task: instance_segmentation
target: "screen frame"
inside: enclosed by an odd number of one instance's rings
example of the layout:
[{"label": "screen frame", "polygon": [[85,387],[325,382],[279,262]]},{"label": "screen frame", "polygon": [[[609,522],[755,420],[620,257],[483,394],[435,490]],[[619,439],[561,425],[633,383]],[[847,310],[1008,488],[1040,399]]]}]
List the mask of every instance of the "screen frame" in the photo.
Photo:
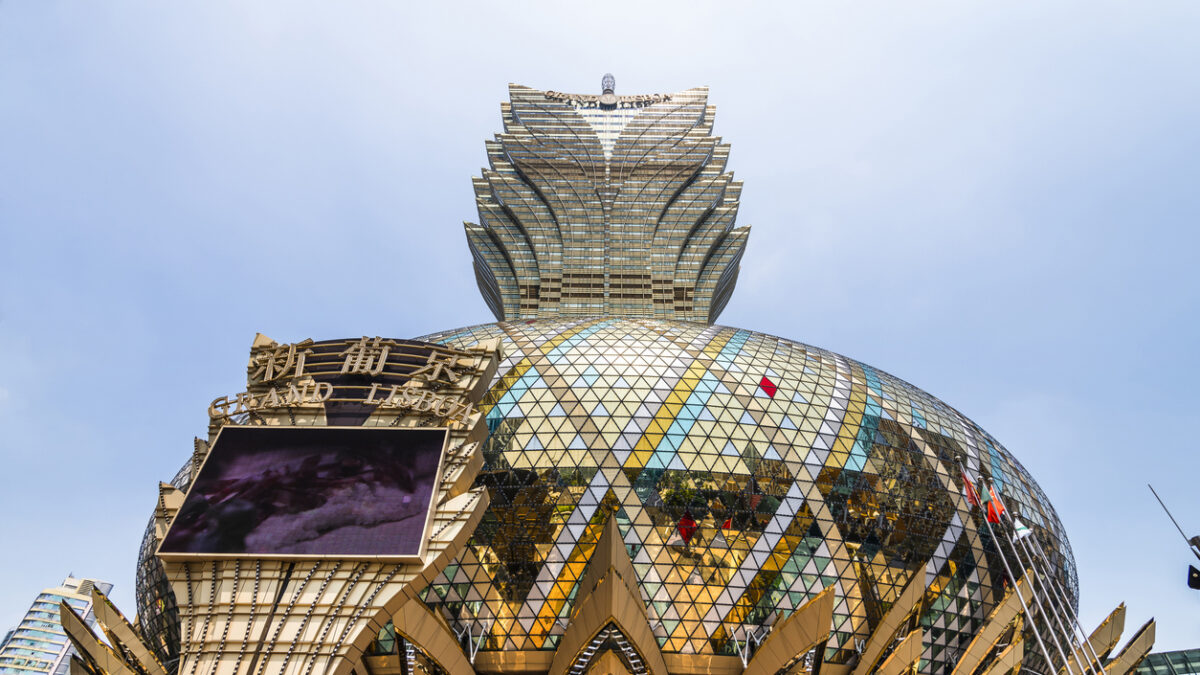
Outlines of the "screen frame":
[{"label": "screen frame", "polygon": [[229,428],[241,430],[269,430],[274,433],[295,431],[332,430],[362,431],[369,430],[383,430],[395,432],[412,431],[438,431],[442,433],[442,442],[428,508],[422,530],[418,553],[414,555],[324,554],[307,553],[301,554],[267,553],[163,552],[162,548],[174,525],[174,516],[155,549],[155,555],[161,560],[170,561],[225,560],[244,560],[319,561],[334,560],[401,563],[418,563],[423,561],[428,551],[431,525],[438,506],[438,498],[444,481],[445,463],[451,440],[451,428],[444,426],[392,427],[379,426],[267,425],[241,425],[227,424],[222,426],[208,446],[209,450],[196,470],[180,505],[181,509],[191,495],[224,431]]}]

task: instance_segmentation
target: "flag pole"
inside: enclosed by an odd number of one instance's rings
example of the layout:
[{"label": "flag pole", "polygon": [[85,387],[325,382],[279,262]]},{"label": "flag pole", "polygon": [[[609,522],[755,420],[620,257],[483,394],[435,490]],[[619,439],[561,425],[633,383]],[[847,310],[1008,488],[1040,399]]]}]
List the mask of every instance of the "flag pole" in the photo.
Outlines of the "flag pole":
[{"label": "flag pole", "polygon": [[[1074,675],[1066,652],[1071,650],[1065,650],[1062,645],[1061,636],[1057,633],[1065,631],[1049,600],[1038,571],[1031,561],[1029,568],[1032,575],[1030,586],[1030,593],[1033,601],[1041,612],[1047,628],[1050,633],[1051,641],[1062,660],[1062,667],[1069,675]],[[1007,538],[1018,566],[1025,567],[1013,538],[1005,529],[1003,523],[1003,516],[1006,510],[994,488],[994,484],[988,483],[981,474],[981,483],[986,489],[991,501],[996,501],[995,507],[989,504],[989,512],[994,507],[996,511],[997,529]],[[1040,596],[1037,589],[1040,582],[1043,591]],[[1055,630],[1055,624],[1058,624],[1058,631]],[[1052,668],[1054,663],[1048,663]]]},{"label": "flag pole", "polygon": [[[1077,616],[1062,588],[1049,572],[1049,564],[1039,542],[1034,538],[1034,542],[1037,546],[1040,553],[1041,563],[1046,570],[1046,575],[1050,580],[1051,587],[1055,592],[1074,628],[1074,633],[1081,638],[1080,643],[1082,655],[1091,661],[1090,670],[1097,673],[1103,673],[1103,668],[1100,658],[1090,643],[1090,639],[1080,624]],[[1032,546],[1019,539],[1031,560],[1037,560]],[[1042,585],[1046,585],[1044,580]]]},{"label": "flag pole", "polygon": [[[1042,639],[1036,622],[1030,614],[1029,609],[1020,590],[1018,580],[1013,574],[1003,550],[995,536],[990,523],[984,513],[984,523],[992,539],[996,544],[996,549],[1001,559],[1009,578],[1013,580],[1013,590],[1018,599],[1025,616],[1029,618],[1029,623],[1041,652],[1046,661],[1048,667],[1053,668],[1053,662]],[[964,480],[969,484],[969,477],[962,465],[959,461],[959,468]]]},{"label": "flag pole", "polygon": [[[1068,652],[1074,655],[1075,651],[1070,644],[1069,637],[1073,633],[1067,629],[1049,597],[1049,593],[1039,570],[1030,559],[1030,568],[1033,578],[1031,586],[1041,585],[1041,596],[1035,590],[1030,592],[1043,612],[1043,617],[1050,617],[1045,619],[1051,639],[1059,655],[1063,660],[1063,669],[1068,673],[1073,673]],[[1016,544],[1010,535],[1005,533],[1018,564],[1023,564]],[[1075,669],[1081,669],[1077,661]],[[1062,646],[1064,642],[1068,643],[1066,647]],[[1002,524],[997,527],[1002,529]]]},{"label": "flag pole", "polygon": [[[1061,586],[1050,572],[1050,566],[1046,553],[1035,535],[1032,540],[1037,546],[1038,555],[1035,556],[1033,547],[1022,541],[1026,536],[1010,537],[1013,541],[1021,542],[1032,565],[1036,566],[1039,559],[1046,572],[1041,580],[1044,590],[1048,587],[1045,579],[1049,579],[1056,594],[1055,596],[1071,620],[1074,630],[1066,632],[1069,636],[1072,632],[1081,638],[1080,644],[1082,648],[1083,656],[1092,661],[1087,668],[1095,672],[1103,673],[1103,665],[1101,660],[1090,643],[1090,639],[1080,623],[1078,617]],[[1016,534],[1016,517],[1010,513],[1009,517]],[[1001,515],[1008,511],[1001,502]],[[1072,649],[1072,655],[1076,657],[1076,651]],[[996,500],[1001,499],[996,493]],[[1032,534],[1032,530],[1027,533]]]},{"label": "flag pole", "polygon": [[[1049,559],[1036,536],[1032,536],[1033,545],[1023,542],[1024,538],[1017,539],[1025,548],[1030,559],[1036,562],[1040,561],[1046,571],[1045,578],[1048,578],[1057,598],[1064,608],[1074,627],[1075,634],[1081,638],[1080,643],[1084,656],[1092,662],[1091,671],[1103,673],[1103,665],[1102,661],[1092,645],[1089,637],[1078,619],[1078,615],[1073,608],[1064,590],[1057,580],[1050,572],[1050,567]],[[1046,585],[1043,579],[1043,586]]]},{"label": "flag pole", "polygon": [[[1074,631],[1067,629],[1065,623],[1055,609],[1055,603],[1037,565],[1027,550],[1026,557],[1033,575],[1031,586],[1035,589],[1031,594],[1045,616],[1051,617],[1045,620],[1051,633],[1051,639],[1063,661],[1063,668],[1069,673],[1073,673],[1067,653],[1075,655],[1076,651],[1069,642]],[[1003,516],[1008,512],[1010,523],[1014,518],[1004,506],[995,488],[994,483],[989,481],[985,485],[992,500],[998,502],[998,527],[1008,540],[1018,565],[1024,565],[1016,538],[1003,528]],[[1041,597],[1036,591],[1036,587],[1040,584],[1042,591]],[[1076,663],[1077,668],[1081,668],[1077,658]],[[1065,640],[1068,647],[1062,647]],[[987,481],[982,476],[980,481]],[[1013,528],[1015,534],[1015,524]]]}]

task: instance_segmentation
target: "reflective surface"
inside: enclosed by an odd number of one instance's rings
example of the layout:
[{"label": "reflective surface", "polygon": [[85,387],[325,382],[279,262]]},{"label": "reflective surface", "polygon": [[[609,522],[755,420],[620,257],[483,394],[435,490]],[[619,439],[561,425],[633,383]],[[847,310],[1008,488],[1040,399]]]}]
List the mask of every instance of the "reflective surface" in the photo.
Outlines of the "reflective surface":
[{"label": "reflective surface", "polygon": [[1200,649],[1190,649],[1177,651],[1153,653],[1148,655],[1135,670],[1136,675],[1193,675],[1200,674]]},{"label": "reflective surface", "polygon": [[[155,535],[155,522],[152,514],[145,530],[140,548],[135,586],[135,599],[137,607],[136,622],[145,642],[149,645],[161,663],[172,673],[177,670],[180,654],[180,620],[177,603],[161,561],[154,555],[158,544]],[[192,464],[189,458],[169,483],[184,492],[190,486]]]},{"label": "reflective surface", "polygon": [[[938,672],[956,659],[1006,587],[1005,572],[979,511],[968,507],[956,461],[994,481],[1010,509],[1028,523],[1074,603],[1077,579],[1069,544],[1046,497],[1019,463],[994,439],[952,408],[899,379],[834,353],[751,331],[692,323],[626,319],[578,319],[489,324],[439,333],[424,339],[462,346],[495,336],[503,337],[506,359],[484,404],[490,432],[479,482],[490,489],[492,504],[467,550],[435,579],[422,597],[448,618],[456,632],[483,651],[555,650],[607,513],[613,512],[630,553],[657,640],[665,653],[732,654],[829,585],[835,586],[834,634],[826,654],[831,662],[847,662],[914,576],[928,587],[918,618],[926,630],[922,671]],[[137,593],[139,626],[165,664],[178,660],[179,614],[153,549],[152,526],[140,552]],[[172,483],[186,489],[186,465]]]},{"label": "reflective surface", "polygon": [[502,105],[503,131],[486,144],[489,167],[473,182],[480,223],[465,225],[480,291],[497,319],[555,318],[561,316],[636,316],[711,322],[721,313],[734,288],[750,228],[735,226],[742,186],[726,168],[731,147],[712,134],[716,108],[708,103],[708,88],[701,87],[671,94],[613,97],[611,106],[594,96],[554,93],[510,84],[510,101]]},{"label": "reflective surface", "polygon": [[635,566],[656,637],[664,652],[735,654],[742,644],[832,584],[838,597],[828,659],[844,663],[915,574],[929,586],[918,620],[928,630],[923,665],[933,671],[956,658],[1005,587],[1004,570],[978,509],[969,510],[956,461],[994,481],[1008,507],[1028,523],[1054,562],[1055,573],[1075,602],[1076,576],[1070,549],[1057,516],[1032,478],[994,438],[937,399],[886,373],[827,351],[749,331],[691,323],[625,319],[533,320],[476,326],[421,338],[461,346],[498,335],[505,340],[504,374],[487,397],[490,434],[480,483],[490,487],[493,503],[468,550],[427,589],[425,600],[448,615],[457,630],[484,635],[482,650],[551,650],[562,636],[576,590],[608,510],[614,511]]}]

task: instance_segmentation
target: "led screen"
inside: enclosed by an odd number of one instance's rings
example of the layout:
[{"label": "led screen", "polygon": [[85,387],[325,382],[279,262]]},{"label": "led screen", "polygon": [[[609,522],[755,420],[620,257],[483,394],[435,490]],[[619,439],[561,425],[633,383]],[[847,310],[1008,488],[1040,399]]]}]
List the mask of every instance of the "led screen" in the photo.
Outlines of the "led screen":
[{"label": "led screen", "polygon": [[220,432],[159,549],[160,554],[337,556],[342,557],[375,556],[403,558],[420,556],[447,430],[355,427],[224,427]]}]

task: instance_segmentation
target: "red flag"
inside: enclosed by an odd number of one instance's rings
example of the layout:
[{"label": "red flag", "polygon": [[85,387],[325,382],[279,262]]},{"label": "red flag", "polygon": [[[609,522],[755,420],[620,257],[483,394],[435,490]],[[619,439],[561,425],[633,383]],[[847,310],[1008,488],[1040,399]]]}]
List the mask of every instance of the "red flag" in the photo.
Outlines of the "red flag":
[{"label": "red flag", "polygon": [[966,472],[960,469],[963,481],[966,497],[971,506],[981,506],[978,494],[976,492],[972,482]]},{"label": "red flag", "polygon": [[994,501],[989,501],[987,507],[987,513],[986,518],[989,523],[998,524],[1000,523],[1000,514],[1001,512]]},{"label": "red flag", "polygon": [[1000,515],[1004,514],[1005,510],[1004,506],[999,497],[996,493],[993,486],[989,486],[989,490],[991,497],[992,501],[995,505],[997,510]]},{"label": "red flag", "polygon": [[685,512],[678,523],[677,528],[679,534],[685,543],[689,543],[697,528],[696,521],[691,517],[690,512]]},{"label": "red flag", "polygon": [[732,519],[730,516],[722,525],[722,529],[731,529],[732,527]]},{"label": "red flag", "polygon": [[1002,504],[999,500],[992,486],[988,486],[986,494],[987,500],[987,521],[990,523],[1000,523],[1000,517],[1004,512],[1004,508]]}]

